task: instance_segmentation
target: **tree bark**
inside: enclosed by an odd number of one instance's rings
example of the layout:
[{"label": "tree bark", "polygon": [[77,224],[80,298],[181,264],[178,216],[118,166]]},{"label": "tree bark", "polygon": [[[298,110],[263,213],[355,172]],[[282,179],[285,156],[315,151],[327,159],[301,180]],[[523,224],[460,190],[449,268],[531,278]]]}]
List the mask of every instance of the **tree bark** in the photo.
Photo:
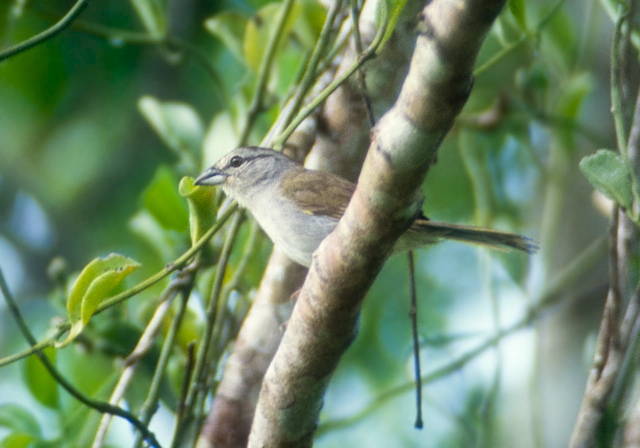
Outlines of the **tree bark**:
[{"label": "tree bark", "polygon": [[504,1],[454,0],[434,0],[419,15],[417,40],[408,74],[396,103],[374,128],[370,147],[352,200],[334,232],[327,237],[317,250],[280,346],[265,376],[249,440],[249,447],[311,447],[325,391],[339,360],[354,338],[362,300],[389,254],[394,243],[420,211],[419,190],[428,169],[434,163],[439,145],[468,97],[472,83],[472,69],[480,47],[491,25],[503,6]]}]

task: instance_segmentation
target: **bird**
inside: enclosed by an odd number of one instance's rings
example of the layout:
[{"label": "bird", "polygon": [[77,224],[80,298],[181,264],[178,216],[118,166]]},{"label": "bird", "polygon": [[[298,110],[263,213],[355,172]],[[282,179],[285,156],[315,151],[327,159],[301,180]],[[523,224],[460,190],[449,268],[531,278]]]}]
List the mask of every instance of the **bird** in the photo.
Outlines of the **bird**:
[{"label": "bird", "polygon": [[[303,266],[309,267],[314,252],[326,236],[333,231],[344,212],[355,190],[355,184],[331,173],[307,169],[281,152],[266,148],[247,146],[234,149],[197,177],[194,184],[201,186],[221,186],[226,195],[233,197],[240,206],[248,210],[275,245],[283,251],[290,259]],[[444,240],[453,240],[481,245],[504,250],[515,249],[531,255],[538,250],[538,244],[533,239],[516,234],[485,228],[430,220],[421,214],[411,224],[405,233],[400,236],[393,249],[393,254],[415,249]]]}]

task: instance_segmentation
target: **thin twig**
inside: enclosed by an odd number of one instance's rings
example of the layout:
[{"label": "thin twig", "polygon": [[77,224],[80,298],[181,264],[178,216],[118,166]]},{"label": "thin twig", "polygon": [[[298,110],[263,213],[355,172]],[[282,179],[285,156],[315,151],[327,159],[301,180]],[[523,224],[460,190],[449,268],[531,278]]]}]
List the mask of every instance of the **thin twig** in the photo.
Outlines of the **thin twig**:
[{"label": "thin twig", "polygon": [[99,305],[95,313],[97,314],[135,295],[156,283],[175,271],[183,268],[208,242],[222,227],[226,222],[234,213],[238,207],[237,203],[233,202],[218,219],[211,229],[206,232],[193,246],[182,255],[172,262],[167,264],[165,268],[132,288],[106,300]]},{"label": "thin twig", "polygon": [[[299,86],[288,105],[283,110],[283,114],[278,118],[277,129],[274,127],[275,132],[279,132],[284,127],[289,125],[294,114],[298,113],[302,103],[317,76],[317,68],[323,56],[326,52],[328,43],[332,37],[332,33],[336,19],[342,7],[343,0],[338,0],[332,3],[327,15],[326,19],[317,42],[314,48],[308,64]],[[273,147],[277,148],[285,143],[283,139],[278,139],[278,143]]]},{"label": "thin twig", "polygon": [[[197,271],[195,268],[192,272],[186,274],[181,287],[179,304],[177,312],[173,319],[169,330],[164,341],[162,348],[146,399],[141,407],[139,412],[140,420],[148,424],[158,408],[158,404],[162,382],[165,376],[165,372],[173,351],[174,345],[187,308],[188,301],[194,280],[194,276]],[[133,447],[140,447],[143,441],[141,437],[137,437]]]},{"label": "thin twig", "polygon": [[58,22],[46,30],[26,40],[0,52],[0,62],[36,46],[54,37],[68,27],[75,20],[88,4],[90,0],[78,0],[63,18]]},{"label": "thin twig", "polygon": [[207,306],[205,317],[205,327],[199,343],[189,392],[185,401],[185,411],[182,419],[176,419],[175,426],[176,430],[171,447],[179,447],[183,445],[186,434],[193,421],[193,414],[199,401],[198,397],[205,397],[204,385],[206,381],[206,377],[210,367],[209,352],[215,327],[216,319],[218,312],[218,304],[226,269],[236,236],[243,218],[243,214],[236,214],[229,229],[218,263],[212,295]]},{"label": "thin twig", "polygon": [[626,156],[627,152],[626,146],[628,133],[627,114],[627,105],[624,99],[624,91],[621,66],[621,58],[624,38],[623,29],[625,22],[627,22],[628,12],[624,8],[624,4],[620,4],[618,16],[615,25],[611,55],[610,81],[611,101],[611,112],[613,116],[616,134],[617,143],[620,153]]},{"label": "thin twig", "polygon": [[410,303],[409,316],[411,323],[413,344],[414,356],[414,369],[416,389],[416,419],[414,425],[418,429],[423,429],[422,408],[422,381],[420,355],[420,347],[417,321],[418,315],[416,287],[415,270],[414,258],[413,251],[409,251],[407,255],[408,257],[409,278],[410,296]]},{"label": "thin twig", "polygon": [[[364,68],[360,67],[356,73],[356,79],[359,85],[360,93],[367,115],[368,122],[371,127],[375,126],[375,118],[370,98],[369,97],[366,85],[366,78]],[[364,52],[359,26],[359,20],[360,12],[358,6],[357,0],[351,0],[351,13],[353,24],[353,34],[356,53],[359,55]]]},{"label": "thin twig", "polygon": [[[143,436],[152,446],[160,448],[160,445],[152,432],[140,421],[131,413],[118,407],[105,402],[92,399],[87,397],[78,390],[68,381],[61,374],[42,351],[36,351],[35,353],[46,369],[56,382],[71,395],[83,404],[102,413],[107,413],[119,416],[130,422]],[[16,303],[11,294],[1,269],[0,270],[0,289],[4,297],[8,307],[24,337],[31,346],[35,346],[37,341],[29,329],[19,310]]]},{"label": "thin twig", "polygon": [[263,103],[267,85],[270,75],[271,68],[273,63],[276,50],[284,32],[286,22],[291,12],[293,4],[293,0],[285,0],[280,7],[281,8],[277,19],[276,24],[267,44],[261,63],[259,70],[252,100],[246,113],[246,119],[240,132],[238,146],[245,145],[256,118],[263,110]]},{"label": "thin twig", "polygon": [[516,50],[525,43],[531,39],[543,29],[564,3],[567,0],[559,0],[540,21],[536,27],[534,32],[525,32],[520,37],[498,52],[493,55],[490,59],[474,70],[474,77],[478,77],[486,73],[486,72],[500,61]]},{"label": "thin twig", "polygon": [[305,106],[279,136],[275,138],[273,142],[274,146],[282,145],[289,137],[303,120],[331,94],[357,70],[366,62],[376,56],[379,47],[384,37],[386,30],[386,18],[383,18],[381,26],[376,36],[371,44],[349,68],[343,73],[336,77],[322,92]]},{"label": "thin twig", "polygon": [[52,347],[61,336],[68,331],[68,328],[58,328],[53,334],[34,345],[31,346],[27,349],[15,354],[4,357],[0,359],[0,368],[30,356],[48,347]]},{"label": "thin twig", "polygon": [[[537,319],[550,307],[556,305],[559,299],[572,299],[563,292],[573,284],[601,260],[607,249],[606,239],[600,238],[585,249],[568,265],[552,279],[547,284],[538,301],[513,324],[505,329],[497,331],[475,347],[440,367],[422,376],[423,386],[438,380],[459,370],[471,361],[489,349],[493,348],[504,338],[524,328]],[[392,388],[376,397],[373,402],[366,406],[360,411],[348,417],[324,422],[318,429],[316,437],[333,430],[349,426],[364,419],[370,414],[379,409],[383,403],[411,390],[415,387],[413,382],[408,382]]]},{"label": "thin twig", "polygon": [[[179,290],[175,287],[171,287],[166,289],[160,304],[138,341],[137,345],[125,360],[124,365],[125,366],[111,395],[109,403],[115,406],[122,400],[126,391],[132,380],[140,360],[153,346],[158,331],[169,309],[173,299],[177,294]],[[91,448],[100,448],[104,446],[112,418],[111,414],[105,414],[102,418]]]},{"label": "thin twig", "polygon": [[185,419],[186,401],[188,396],[189,386],[193,378],[193,374],[195,363],[195,349],[196,345],[195,341],[191,341],[188,345],[187,350],[187,357],[185,365],[185,371],[182,383],[181,393],[176,408],[176,419],[182,421],[186,420]]},{"label": "thin twig", "polygon": [[[98,307],[94,315],[100,313],[113,306],[121,302],[130,298],[158,282],[175,271],[183,268],[186,263],[199,251],[208,243],[209,239],[214,236],[238,208],[237,203],[232,202],[225,212],[219,217],[215,225],[209,230],[188,250],[182,255],[172,262],[166,265],[164,269],[151,276],[133,287],[117,295],[104,300]],[[31,355],[47,347],[51,346],[71,328],[71,324],[67,321],[58,325],[55,334],[40,342],[25,351],[0,359],[0,367],[14,362]]]}]

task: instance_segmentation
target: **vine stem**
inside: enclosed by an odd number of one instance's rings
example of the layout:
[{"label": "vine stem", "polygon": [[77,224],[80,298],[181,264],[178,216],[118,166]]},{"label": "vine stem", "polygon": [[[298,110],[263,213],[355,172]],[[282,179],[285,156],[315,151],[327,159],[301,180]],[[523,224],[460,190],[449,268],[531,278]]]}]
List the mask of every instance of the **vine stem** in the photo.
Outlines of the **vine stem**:
[{"label": "vine stem", "polygon": [[[86,396],[81,392],[60,373],[49,359],[40,349],[34,352],[46,369],[56,382],[72,396],[85,405],[102,413],[106,413],[116,415],[123,418],[131,423],[153,447],[161,447],[155,436],[142,422],[129,412],[117,406],[90,398]],[[33,347],[37,345],[37,341],[28,327],[9,289],[1,269],[0,270],[0,288],[10,311],[14,318],[22,334],[29,344]]]},{"label": "vine stem", "polygon": [[293,4],[293,0],[286,0],[282,5],[274,31],[270,37],[259,70],[253,98],[248,110],[246,119],[239,138],[239,146],[243,145],[247,140],[256,118],[262,112],[264,96],[276,50],[284,31],[286,22],[291,12]]},{"label": "vine stem", "polygon": [[52,26],[44,31],[26,40],[8,48],[0,52],[0,62],[36,46],[54,37],[65,29],[71,25],[71,24],[88,5],[89,0],[78,0],[74,5],[62,19]]},{"label": "vine stem", "polygon": [[[354,73],[367,61],[375,57],[386,33],[386,17],[384,17],[382,24],[375,38],[371,44],[349,68],[330,83],[323,91],[301,110],[298,114],[278,137],[274,139],[273,144],[274,147],[282,146],[304,119],[344,82]],[[383,9],[383,15],[387,13],[386,9]]]}]

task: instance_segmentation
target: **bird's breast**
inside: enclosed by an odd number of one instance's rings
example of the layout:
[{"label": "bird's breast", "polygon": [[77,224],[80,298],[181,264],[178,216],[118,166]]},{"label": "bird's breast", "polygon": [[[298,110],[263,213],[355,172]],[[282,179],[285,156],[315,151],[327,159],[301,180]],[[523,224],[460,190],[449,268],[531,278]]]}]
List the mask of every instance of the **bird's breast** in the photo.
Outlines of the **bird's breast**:
[{"label": "bird's breast", "polygon": [[338,220],[322,215],[315,215],[307,212],[290,201],[276,199],[276,196],[266,197],[261,194],[248,199],[245,205],[274,244],[282,250],[291,260],[308,267],[311,263],[312,255],[322,241],[336,226]]}]

